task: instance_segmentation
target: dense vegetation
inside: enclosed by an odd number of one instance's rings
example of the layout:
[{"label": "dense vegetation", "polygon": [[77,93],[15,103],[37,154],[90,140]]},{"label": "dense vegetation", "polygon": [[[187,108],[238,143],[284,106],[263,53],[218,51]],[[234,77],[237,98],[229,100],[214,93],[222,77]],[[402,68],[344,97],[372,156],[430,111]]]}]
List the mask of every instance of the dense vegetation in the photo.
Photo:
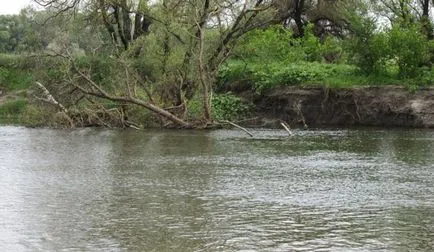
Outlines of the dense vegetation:
[{"label": "dense vegetation", "polygon": [[189,0],[163,0],[157,1],[135,0],[81,0],[69,1],[37,0],[45,9],[39,10],[26,8],[18,15],[0,15],[0,113],[0,123],[20,123],[36,126],[84,126],[99,125],[111,127],[137,127],[157,125],[184,127],[205,127],[219,121],[240,119],[248,114],[251,106],[227,90],[248,89],[257,93],[279,85],[319,85],[329,87],[349,87],[359,85],[405,85],[411,90],[434,83],[432,64],[434,59],[433,26],[429,10],[434,3],[430,0],[281,0],[277,1]]}]

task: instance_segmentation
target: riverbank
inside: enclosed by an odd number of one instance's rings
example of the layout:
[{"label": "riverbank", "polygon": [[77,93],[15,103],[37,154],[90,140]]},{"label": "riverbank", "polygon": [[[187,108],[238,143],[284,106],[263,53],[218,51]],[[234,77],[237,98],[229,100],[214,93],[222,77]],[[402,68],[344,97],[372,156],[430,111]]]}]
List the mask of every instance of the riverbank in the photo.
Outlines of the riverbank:
[{"label": "riverbank", "polygon": [[410,92],[407,87],[397,86],[376,86],[340,88],[310,87],[283,86],[263,91],[262,95],[254,95],[247,91],[241,94],[253,102],[255,107],[256,120],[248,122],[252,125],[266,127],[277,126],[279,121],[284,121],[291,125],[330,125],[353,126],[357,125],[364,126],[403,127],[428,128],[434,128],[434,88],[423,88]]},{"label": "riverbank", "polygon": [[[265,90],[259,95],[250,90],[237,90],[236,94],[240,96],[253,105],[253,119],[242,121],[241,124],[248,127],[281,127],[279,122],[284,121],[292,126],[363,126],[398,127],[427,128],[434,128],[434,87],[422,88],[410,92],[407,87],[397,86],[373,86],[338,88],[332,88],[308,86],[281,86]],[[61,122],[57,122],[56,110],[49,110],[43,111],[33,108],[25,97],[25,91],[0,94],[0,124],[15,124],[35,127],[63,127]],[[49,118],[54,118],[51,122]]]}]

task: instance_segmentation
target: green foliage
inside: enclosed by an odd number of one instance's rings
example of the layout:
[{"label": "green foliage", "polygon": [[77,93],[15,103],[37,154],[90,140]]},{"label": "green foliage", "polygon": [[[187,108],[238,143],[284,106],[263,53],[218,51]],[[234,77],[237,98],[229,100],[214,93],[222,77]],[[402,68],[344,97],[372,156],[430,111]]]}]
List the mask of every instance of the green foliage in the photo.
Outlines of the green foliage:
[{"label": "green foliage", "polygon": [[297,60],[303,57],[301,50],[294,50],[291,45],[293,41],[292,36],[292,32],[288,29],[286,29],[281,26],[274,26],[267,29],[257,29],[247,33],[235,51],[235,55],[241,58],[248,58],[251,60],[276,61]]},{"label": "green foliage", "polygon": [[220,85],[225,85],[225,83],[238,82],[251,82],[257,92],[261,92],[266,89],[282,85],[318,84],[322,84],[327,81],[327,80],[336,76],[346,76],[355,74],[355,67],[347,65],[329,64],[324,64],[312,62],[301,62],[289,64],[289,63],[276,62],[265,66],[259,63],[253,64],[251,63],[247,65],[239,61],[230,61],[229,63],[220,69],[219,76]]},{"label": "green foliage", "polygon": [[330,83],[326,80],[340,76],[339,79],[348,79],[348,75],[355,74],[355,67],[343,64],[323,64],[324,61],[331,62],[339,62],[344,53],[339,39],[331,37],[326,37],[321,40],[314,35],[314,27],[310,23],[305,30],[305,36],[300,38],[293,38],[291,31],[280,26],[276,26],[266,29],[257,29],[247,34],[245,38],[235,51],[235,56],[219,69],[218,85],[224,85],[228,83],[250,83],[258,93],[266,89],[281,85],[294,85],[317,84]]},{"label": "green foliage", "polygon": [[23,99],[19,99],[17,100],[9,101],[2,104],[0,104],[0,124],[5,123],[18,123],[19,121],[20,115],[24,110],[26,106],[27,102]]},{"label": "green foliage", "polygon": [[[50,49],[59,52],[71,52],[79,69],[110,94],[122,96],[128,92],[126,83],[134,84],[137,97],[146,101],[148,92],[154,96],[155,105],[166,107],[179,104],[180,97],[188,100],[189,118],[199,119],[203,111],[203,102],[199,94],[199,56],[204,62],[204,69],[209,70],[209,80],[215,80],[214,67],[227,59],[224,51],[212,63],[207,62],[222,44],[230,50],[235,45],[232,56],[220,68],[218,74],[218,85],[243,84],[257,92],[283,85],[318,85],[336,87],[395,84],[408,85],[409,89],[415,89],[421,85],[434,85],[434,73],[430,65],[431,55],[434,50],[432,41],[428,41],[422,32],[423,28],[412,20],[398,21],[388,29],[380,31],[367,5],[357,1],[350,17],[345,17],[346,24],[340,33],[345,39],[326,35],[318,37],[315,33],[319,31],[311,23],[304,27],[304,37],[294,38],[291,26],[274,25],[267,28],[267,23],[273,11],[258,14],[257,21],[262,26],[243,35],[241,31],[250,30],[254,25],[242,27],[235,32],[232,40],[226,44],[221,41],[230,32],[231,22],[218,26],[214,14],[204,23],[216,25],[204,27],[204,47],[193,37],[197,25],[195,3],[187,4],[181,2],[172,8],[174,2],[145,4],[149,1],[141,1],[140,12],[147,13],[154,18],[151,26],[139,36],[129,39],[128,50],[112,44],[120,43],[119,37],[112,36],[120,30],[110,10],[104,13],[109,15],[115,31],[108,32],[101,21],[101,14],[108,9],[92,5],[95,9],[84,9],[71,17],[68,12],[56,16],[49,8],[45,11],[27,10],[18,15],[0,16],[0,51],[8,54],[0,54],[0,88],[10,91],[30,88],[34,79],[43,83],[58,100],[67,106],[74,104],[76,109],[89,108],[91,102],[83,99],[76,103],[82,96],[69,82],[88,87],[86,80],[76,72],[69,60],[58,57],[29,57],[24,53],[37,52],[44,56]],[[212,100],[213,117],[217,120],[236,120],[249,112],[249,106],[231,93],[213,95]],[[2,115],[21,114],[24,121],[29,121],[31,125],[38,125],[42,117],[40,108],[21,104],[19,100],[2,105]],[[153,114],[135,106],[127,109],[127,116],[145,124],[152,120]],[[100,102],[107,108],[116,108],[121,105],[117,102]],[[249,12],[240,22],[248,22]],[[210,90],[215,90],[214,83],[210,83]],[[323,29],[333,29],[332,25]],[[217,8],[213,14],[222,10]],[[45,23],[48,17],[54,17]]]},{"label": "green foliage", "polygon": [[146,127],[155,127],[157,126],[153,117],[153,113],[147,110],[145,110],[138,106],[130,106],[126,112],[126,115],[131,121],[136,122],[141,126]]},{"label": "green foliage", "polygon": [[264,63],[273,62],[287,62],[289,63],[303,61],[313,62],[315,61],[322,62],[326,55],[334,54],[338,55],[342,53],[342,49],[339,40],[331,37],[327,37],[322,41],[314,35],[314,28],[312,24],[309,24],[305,30],[305,36],[301,38],[293,38],[291,30],[278,25],[265,29],[257,29],[247,33],[241,42],[235,49],[235,57],[250,62],[260,62]]},{"label": "green foliage", "polygon": [[428,40],[426,36],[422,32],[422,27],[417,24],[409,25],[405,26],[395,25],[391,28],[381,32],[377,31],[374,23],[365,20],[365,23],[360,24],[354,28],[354,38],[348,41],[349,49],[352,53],[352,58],[363,74],[389,75],[398,74],[400,78],[412,78],[416,77],[420,74],[420,70],[423,65],[427,63],[430,57],[430,52],[433,48],[433,42]]},{"label": "green foliage", "polygon": [[49,124],[50,118],[50,114],[41,110],[41,108],[31,104],[27,104],[27,105],[21,112],[20,117],[19,115],[20,121],[20,123],[30,127],[36,127],[45,126]]},{"label": "green foliage", "polygon": [[[253,105],[244,102],[241,98],[229,92],[222,94],[213,94],[211,103],[212,107],[213,119],[217,121],[228,120],[237,120],[243,118],[249,114]],[[202,110],[203,104],[202,97],[197,94],[194,98],[189,101],[188,106],[188,118],[191,120],[196,120],[202,116]]]},{"label": "green foliage", "polygon": [[418,25],[412,25],[403,30],[400,26],[395,26],[388,32],[389,36],[389,42],[392,53],[391,54],[399,68],[399,72],[400,76],[405,78],[410,77],[416,77],[420,73],[421,67],[430,59],[430,51],[434,49],[432,41],[428,41],[425,35],[421,32],[422,28]]},{"label": "green foliage", "polygon": [[32,74],[22,69],[2,67],[0,65],[0,88],[4,88],[9,91],[26,89],[29,88],[33,80],[33,78]]},{"label": "green foliage", "polygon": [[123,68],[116,59],[112,57],[108,57],[104,55],[98,55],[96,56],[82,56],[77,58],[77,67],[81,69],[89,69],[92,80],[101,85],[106,86],[112,86],[116,76],[116,72]]},{"label": "green foliage", "polygon": [[419,76],[418,74],[417,78],[413,78],[412,83],[408,83],[411,85],[418,86],[416,87],[425,86],[433,86],[434,84],[434,69],[431,67],[421,67],[423,68],[419,69]]},{"label": "green foliage", "polygon": [[18,15],[0,15],[0,53],[32,52],[38,50],[42,49],[42,41],[34,28],[34,23],[31,22],[29,17],[25,11]]},{"label": "green foliage", "polygon": [[3,116],[11,114],[18,114],[23,111],[23,110],[26,105],[26,101],[22,99],[17,100],[4,103],[0,108],[0,115],[4,115]]},{"label": "green foliage", "polygon": [[351,17],[351,22],[352,38],[345,42],[346,48],[350,54],[350,60],[357,65],[362,73],[368,75],[373,74],[381,74],[385,72],[384,69],[385,63],[390,56],[390,48],[386,34],[376,32],[377,28],[376,21],[375,19],[355,15]]},{"label": "green foliage", "polygon": [[199,119],[202,114],[202,110],[203,104],[202,97],[198,95],[196,95],[191,99],[189,100],[188,105],[188,118],[191,120]]},{"label": "green foliage", "polygon": [[231,93],[224,94],[217,94],[213,95],[212,100],[212,106],[213,118],[218,121],[227,120],[236,120],[240,119],[244,117],[248,114],[251,109],[251,106],[242,101],[242,99],[238,97]]},{"label": "green foliage", "polygon": [[325,50],[325,48],[321,42],[320,42],[319,38],[314,35],[313,28],[314,30],[313,24],[308,24],[306,28],[305,29],[305,33],[304,37],[300,38],[301,42],[300,44],[302,48],[301,48],[305,55],[303,60],[311,62],[317,61],[321,62],[323,58],[323,54]]},{"label": "green foliage", "polygon": [[225,64],[220,67],[218,75],[218,86],[222,86],[230,82],[238,81],[253,80],[252,75],[254,71],[253,68],[254,63],[247,64],[249,63],[239,60],[230,60]]}]

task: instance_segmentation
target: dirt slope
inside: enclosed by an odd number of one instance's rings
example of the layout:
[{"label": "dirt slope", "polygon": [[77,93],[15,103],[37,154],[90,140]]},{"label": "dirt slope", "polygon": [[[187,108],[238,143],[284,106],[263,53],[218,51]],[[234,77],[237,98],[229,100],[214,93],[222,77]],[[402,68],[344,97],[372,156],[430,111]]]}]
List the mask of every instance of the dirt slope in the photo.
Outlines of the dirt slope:
[{"label": "dirt slope", "polygon": [[255,98],[254,102],[257,106],[257,113],[260,117],[283,120],[289,123],[305,123],[309,125],[359,125],[382,126],[421,127],[434,128],[434,88],[427,88],[418,90],[415,92],[410,92],[404,87],[391,86],[346,88],[336,89],[329,89],[318,87],[288,87],[281,87],[266,91],[263,95]]}]

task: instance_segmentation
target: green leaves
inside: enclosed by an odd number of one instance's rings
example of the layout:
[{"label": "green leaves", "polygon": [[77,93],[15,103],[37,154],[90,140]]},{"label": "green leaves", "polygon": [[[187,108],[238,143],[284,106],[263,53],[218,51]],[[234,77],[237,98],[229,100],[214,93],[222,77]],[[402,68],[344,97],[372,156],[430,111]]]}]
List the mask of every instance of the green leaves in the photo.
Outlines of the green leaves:
[{"label": "green leaves", "polygon": [[237,61],[230,61],[220,72],[220,85],[224,85],[224,83],[243,82],[248,82],[253,83],[253,86],[256,92],[260,93],[266,89],[275,87],[281,85],[321,84],[329,78],[335,76],[339,76],[351,74],[355,73],[355,67],[349,66],[350,65],[325,64],[314,62],[298,62],[292,63],[280,62],[276,62],[265,65],[260,63],[251,63],[247,65]]},{"label": "green leaves", "polygon": [[417,24],[402,26],[397,24],[386,30],[381,32],[376,32],[372,29],[368,29],[371,33],[365,32],[357,33],[350,48],[354,55],[355,62],[360,69],[362,73],[368,74],[385,75],[394,75],[394,68],[398,69],[397,75],[401,78],[413,78],[419,76],[421,67],[429,61],[430,53],[434,48],[433,42],[428,40],[422,32],[422,27]]},{"label": "green leaves", "polygon": [[420,72],[420,67],[428,61],[430,57],[430,50],[434,49],[432,41],[428,41],[425,35],[421,31],[421,27],[416,24],[405,29],[396,25],[388,32],[389,36],[389,41],[391,52],[391,57],[395,59],[399,69],[400,76],[405,78],[418,76]]},{"label": "green leaves", "polygon": [[217,94],[212,97],[212,104],[213,118],[218,121],[227,120],[236,120],[242,118],[247,115],[251,108],[251,106],[242,101],[241,98],[234,95],[229,92],[225,94]]}]

